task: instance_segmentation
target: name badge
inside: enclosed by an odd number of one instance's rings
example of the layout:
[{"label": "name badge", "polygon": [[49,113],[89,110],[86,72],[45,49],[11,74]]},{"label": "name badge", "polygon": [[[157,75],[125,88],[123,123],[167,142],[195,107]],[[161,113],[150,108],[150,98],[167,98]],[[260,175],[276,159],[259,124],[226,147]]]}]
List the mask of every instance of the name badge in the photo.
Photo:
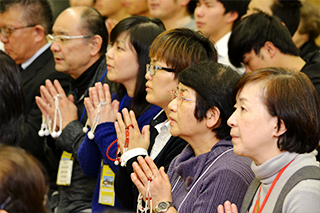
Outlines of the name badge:
[{"label": "name badge", "polygon": [[73,159],[72,154],[65,151],[63,151],[59,165],[58,173],[57,178],[57,182],[56,180],[57,185],[61,185],[68,186],[71,184],[72,171],[73,167]]},{"label": "name badge", "polygon": [[102,169],[100,181],[99,199],[99,203],[105,205],[114,206],[115,201],[114,182],[115,178],[115,174],[108,165],[103,164],[103,159],[101,163]]}]

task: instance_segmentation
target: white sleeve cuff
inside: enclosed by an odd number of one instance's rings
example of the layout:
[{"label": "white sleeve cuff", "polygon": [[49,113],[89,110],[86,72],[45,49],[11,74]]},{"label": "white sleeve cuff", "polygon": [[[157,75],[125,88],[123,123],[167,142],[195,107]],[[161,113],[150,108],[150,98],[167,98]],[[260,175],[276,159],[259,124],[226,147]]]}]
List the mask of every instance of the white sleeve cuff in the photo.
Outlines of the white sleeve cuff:
[{"label": "white sleeve cuff", "polygon": [[136,156],[144,155],[148,155],[148,153],[146,149],[142,148],[137,148],[127,151],[121,155],[120,160],[121,164],[119,164],[123,167],[126,166],[127,162],[127,161]]}]

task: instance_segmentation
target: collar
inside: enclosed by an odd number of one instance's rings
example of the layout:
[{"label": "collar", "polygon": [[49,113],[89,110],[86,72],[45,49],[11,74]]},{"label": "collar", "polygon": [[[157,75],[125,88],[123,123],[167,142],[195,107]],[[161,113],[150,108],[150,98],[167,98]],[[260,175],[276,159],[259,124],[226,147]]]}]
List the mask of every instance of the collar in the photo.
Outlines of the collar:
[{"label": "collar", "polygon": [[215,43],[215,46],[217,50],[219,57],[224,57],[228,56],[228,42],[231,35],[231,31],[230,31],[226,34]]},{"label": "collar", "polygon": [[21,64],[22,69],[25,70],[34,60],[46,50],[50,47],[50,43],[48,43],[46,44],[39,49],[35,54],[26,61],[25,62]]}]

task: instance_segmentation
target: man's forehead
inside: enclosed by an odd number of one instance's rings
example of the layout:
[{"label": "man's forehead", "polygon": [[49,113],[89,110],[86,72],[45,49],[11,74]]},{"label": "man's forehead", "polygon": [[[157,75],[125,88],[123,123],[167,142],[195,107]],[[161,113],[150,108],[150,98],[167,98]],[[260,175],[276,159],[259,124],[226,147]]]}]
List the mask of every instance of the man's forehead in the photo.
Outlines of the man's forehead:
[{"label": "man's forehead", "polygon": [[80,15],[75,11],[71,9],[68,9],[61,13],[56,20],[53,26],[53,33],[55,34],[70,35],[76,33],[80,34],[80,29],[81,23],[80,25],[81,20]]},{"label": "man's forehead", "polygon": [[272,15],[271,5],[272,6],[274,4],[275,0],[251,0],[251,2],[249,4],[249,8],[255,12],[257,12],[262,11],[271,15]]}]

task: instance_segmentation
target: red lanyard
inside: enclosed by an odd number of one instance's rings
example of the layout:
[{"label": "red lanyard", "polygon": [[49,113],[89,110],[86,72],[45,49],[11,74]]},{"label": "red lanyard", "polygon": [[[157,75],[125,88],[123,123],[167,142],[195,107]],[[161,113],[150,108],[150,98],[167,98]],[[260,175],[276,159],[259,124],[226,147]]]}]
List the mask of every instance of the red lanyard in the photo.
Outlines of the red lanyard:
[{"label": "red lanyard", "polygon": [[[272,191],[274,186],[282,174],[285,170],[294,160],[298,155],[284,167],[280,170],[274,181],[273,181],[271,186],[268,191],[258,212],[259,213],[261,213],[267,201],[269,196]],[[259,199],[260,201],[260,194],[262,186],[262,185],[261,183],[260,187],[256,202],[252,213],[254,213],[257,207],[258,201]]]}]

